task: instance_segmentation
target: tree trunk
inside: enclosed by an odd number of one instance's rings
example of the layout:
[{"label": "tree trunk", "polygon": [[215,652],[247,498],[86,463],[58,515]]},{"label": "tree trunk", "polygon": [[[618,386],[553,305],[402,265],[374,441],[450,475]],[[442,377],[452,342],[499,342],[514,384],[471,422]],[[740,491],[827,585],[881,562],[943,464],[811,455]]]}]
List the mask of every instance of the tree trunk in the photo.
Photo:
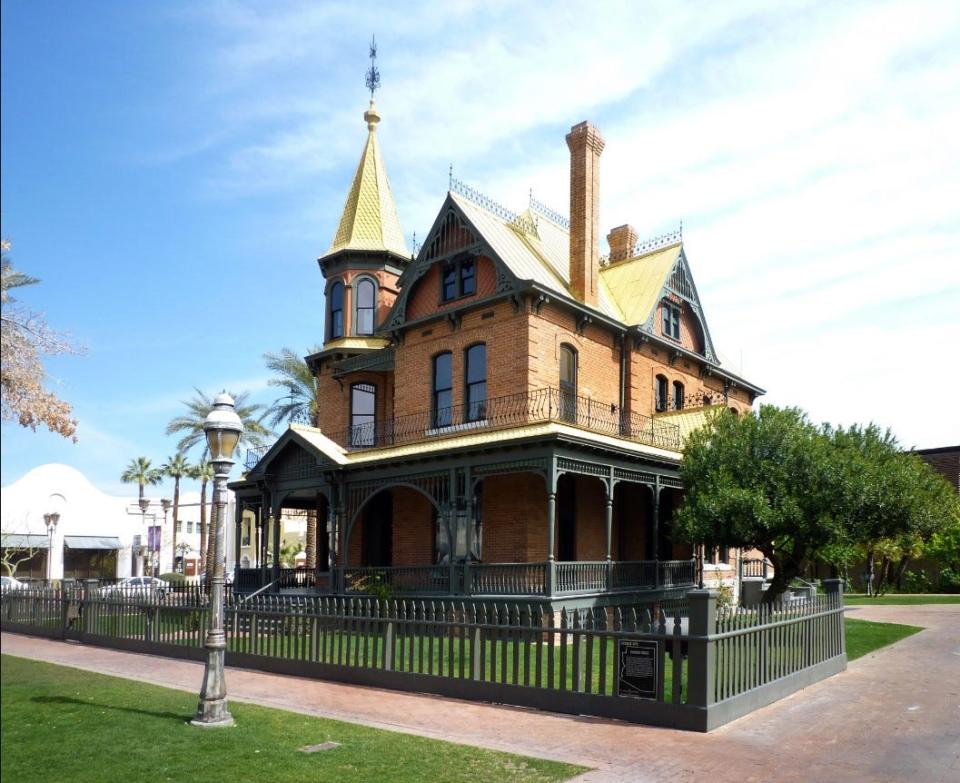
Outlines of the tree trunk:
[{"label": "tree trunk", "polygon": [[884,556],[881,560],[881,564],[877,580],[877,586],[875,590],[876,595],[879,596],[883,595],[886,591],[890,565],[890,561],[888,557]]},{"label": "tree trunk", "polygon": [[206,501],[207,479],[202,478],[201,483],[200,514],[200,544],[199,561],[205,572],[208,580],[212,575],[206,567],[207,538],[208,534],[207,529]]},{"label": "tree trunk", "polygon": [[791,581],[802,572],[805,562],[805,558],[794,555],[789,556],[771,551],[760,549],[774,567],[774,575],[769,587],[763,594],[763,603],[774,603],[787,589]]},{"label": "tree trunk", "polygon": [[896,570],[894,581],[896,588],[898,591],[902,589],[902,580],[907,567],[911,559],[909,555],[905,555],[901,557]]},{"label": "tree trunk", "polygon": [[180,477],[176,475],[173,502],[173,521],[172,544],[172,551],[173,555],[172,562],[172,571],[176,573],[177,541],[177,531],[178,519],[179,499]]},{"label": "tree trunk", "polygon": [[317,550],[316,543],[318,514],[316,510],[308,510],[307,515],[305,552],[306,556],[306,568],[310,571],[316,570],[316,554]]}]

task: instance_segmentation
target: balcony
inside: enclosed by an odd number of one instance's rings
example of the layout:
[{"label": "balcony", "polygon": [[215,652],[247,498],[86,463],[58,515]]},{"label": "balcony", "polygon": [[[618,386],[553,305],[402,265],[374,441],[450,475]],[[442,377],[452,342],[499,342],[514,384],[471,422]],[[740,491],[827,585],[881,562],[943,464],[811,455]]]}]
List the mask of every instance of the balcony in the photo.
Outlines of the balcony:
[{"label": "balcony", "polygon": [[[466,404],[356,425],[343,432],[326,435],[348,451],[389,447],[484,430],[497,430],[547,422],[557,422],[600,434],[675,451],[680,449],[680,429],[676,425],[637,413],[624,412],[615,404],[563,392],[555,388],[545,388],[492,398],[477,403]],[[247,450],[245,469],[253,468],[270,447]]]}]

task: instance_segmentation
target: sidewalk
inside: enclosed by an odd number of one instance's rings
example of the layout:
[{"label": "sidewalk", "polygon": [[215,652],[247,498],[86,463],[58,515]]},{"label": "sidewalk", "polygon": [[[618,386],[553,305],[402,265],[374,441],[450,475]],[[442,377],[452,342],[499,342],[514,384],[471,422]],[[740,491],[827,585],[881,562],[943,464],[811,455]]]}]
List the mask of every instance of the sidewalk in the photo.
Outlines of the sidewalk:
[{"label": "sidewalk", "polygon": [[[849,670],[706,735],[640,726],[594,718],[557,715],[530,710],[338,684],[232,668],[227,671],[228,698],[462,743],[582,764],[596,769],[577,780],[591,783],[665,781],[672,783],[708,779],[713,783],[846,781],[944,783],[960,780],[960,604],[886,607],[850,607],[849,615],[865,619],[921,625],[927,630],[851,664]],[[6,634],[1,635],[1,652],[196,692],[201,682],[202,664]]]}]

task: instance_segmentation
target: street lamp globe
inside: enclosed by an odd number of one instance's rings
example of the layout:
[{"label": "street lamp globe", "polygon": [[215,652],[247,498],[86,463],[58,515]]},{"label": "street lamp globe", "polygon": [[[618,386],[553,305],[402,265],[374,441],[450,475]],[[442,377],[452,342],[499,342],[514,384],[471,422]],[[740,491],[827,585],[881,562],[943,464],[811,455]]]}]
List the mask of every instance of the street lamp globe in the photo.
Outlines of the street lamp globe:
[{"label": "street lamp globe", "polygon": [[[233,455],[243,430],[242,422],[236,412],[233,398],[224,391],[217,395],[214,400],[214,406],[204,421],[203,427],[212,463],[233,462]],[[228,466],[225,471],[230,471]]]}]

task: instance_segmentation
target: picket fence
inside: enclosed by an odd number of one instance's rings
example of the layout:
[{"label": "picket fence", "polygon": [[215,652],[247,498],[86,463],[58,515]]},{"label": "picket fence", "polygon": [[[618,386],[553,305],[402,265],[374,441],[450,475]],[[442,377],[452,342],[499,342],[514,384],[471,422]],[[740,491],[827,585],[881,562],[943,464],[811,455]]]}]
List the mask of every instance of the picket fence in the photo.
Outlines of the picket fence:
[{"label": "picket fence", "polygon": [[[705,732],[846,668],[842,597],[838,583],[829,583],[829,592],[804,601],[781,602],[752,609],[718,607],[716,595],[699,589],[671,602],[557,611],[545,605],[494,602],[383,600],[318,596],[228,596],[225,611],[228,665],[302,676],[603,717]],[[0,597],[0,630],[195,660],[203,659],[209,596],[201,589],[156,594],[88,584],[5,590]]]}]

